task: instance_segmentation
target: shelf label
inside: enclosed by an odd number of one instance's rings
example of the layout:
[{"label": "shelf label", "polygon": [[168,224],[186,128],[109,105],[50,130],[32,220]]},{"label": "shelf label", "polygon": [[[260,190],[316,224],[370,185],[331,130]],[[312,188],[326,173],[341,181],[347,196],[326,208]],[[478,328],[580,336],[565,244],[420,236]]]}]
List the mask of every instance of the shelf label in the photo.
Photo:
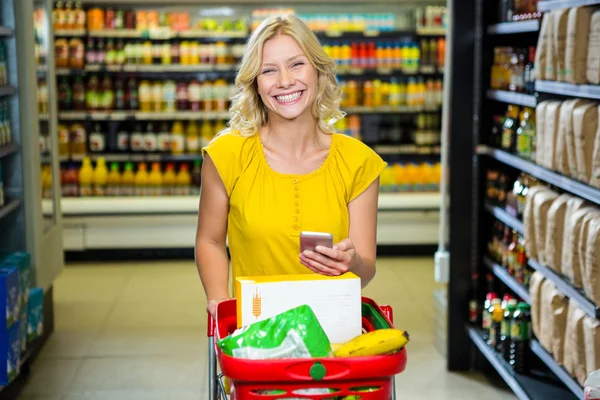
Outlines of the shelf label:
[{"label": "shelf label", "polygon": [[364,36],[367,37],[376,37],[380,35],[380,31],[378,30],[368,30],[364,31]]}]

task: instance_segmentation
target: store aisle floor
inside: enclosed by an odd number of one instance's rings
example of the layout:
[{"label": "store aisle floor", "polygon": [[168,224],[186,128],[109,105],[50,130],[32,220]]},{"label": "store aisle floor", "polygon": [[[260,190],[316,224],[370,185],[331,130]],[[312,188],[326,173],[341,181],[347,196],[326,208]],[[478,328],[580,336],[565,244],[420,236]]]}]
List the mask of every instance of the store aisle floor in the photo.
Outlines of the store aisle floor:
[{"label": "store aisle floor", "polygon": [[[31,378],[20,400],[194,400],[207,399],[206,390],[206,321],[202,289],[193,262],[152,262],[148,263],[69,265],[55,284],[55,302],[56,330],[33,366]],[[511,393],[493,388],[481,375],[446,373],[444,360],[433,347],[433,263],[431,259],[397,258],[381,258],[378,264],[378,275],[365,293],[379,302],[393,306],[397,325],[409,331],[411,339],[408,349],[409,359],[406,371],[397,378],[399,399],[514,399]]]}]

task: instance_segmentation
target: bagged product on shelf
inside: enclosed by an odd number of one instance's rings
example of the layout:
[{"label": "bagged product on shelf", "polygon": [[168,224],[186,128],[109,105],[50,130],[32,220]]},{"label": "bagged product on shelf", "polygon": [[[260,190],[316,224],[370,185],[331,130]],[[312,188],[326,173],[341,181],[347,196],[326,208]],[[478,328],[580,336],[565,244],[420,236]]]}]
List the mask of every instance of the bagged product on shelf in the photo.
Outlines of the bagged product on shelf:
[{"label": "bagged product on shelf", "polygon": [[586,370],[589,375],[592,372],[600,369],[600,321],[587,315],[583,322],[583,327],[585,348],[586,360]]},{"label": "bagged product on shelf", "polygon": [[535,56],[535,64],[536,68],[534,69],[535,75],[535,80],[542,80],[546,79],[546,74],[547,54],[547,49],[549,46],[550,39],[549,34],[549,24],[553,23],[553,19],[551,13],[545,13],[542,20],[540,30]]},{"label": "bagged product on shelf", "polygon": [[552,295],[556,289],[554,284],[550,280],[545,280],[541,285],[541,292],[540,297],[541,301],[540,314],[540,334],[538,337],[540,343],[548,352],[552,352],[553,329],[552,306]]},{"label": "bagged product on shelf", "polygon": [[538,261],[544,264],[546,263],[547,254],[545,246],[546,242],[547,228],[548,212],[553,202],[557,199],[558,194],[550,190],[547,190],[535,195],[534,202],[535,237],[537,249]]},{"label": "bagged product on shelf", "polygon": [[569,9],[560,9],[552,12],[552,16],[554,17],[553,30],[553,40],[552,42],[554,51],[554,55],[556,63],[556,77],[558,81],[566,81],[565,59],[565,55],[567,36]]},{"label": "bagged product on shelf", "polygon": [[587,54],[589,39],[590,24],[592,15],[596,8],[592,7],[576,7],[569,10],[567,43],[565,56],[566,76],[566,81],[573,84],[583,84],[587,82],[586,76],[587,62]]},{"label": "bagged product on shelf", "polygon": [[[549,101],[541,101],[536,107],[536,145],[537,149],[545,149],[546,125],[546,112]],[[539,165],[544,165],[543,161],[544,157],[544,152],[538,150],[535,154],[535,162]],[[540,69],[538,68],[536,71]]]},{"label": "bagged product on shelf", "polygon": [[546,53],[545,74],[545,80],[556,80],[557,76],[557,62],[555,53],[554,48],[555,46],[554,42],[555,34],[554,35],[555,27],[555,18],[554,16],[555,12],[550,12],[549,18],[547,24],[547,34],[546,32],[547,43],[545,49]]},{"label": "bagged product on shelf", "polygon": [[585,207],[572,214],[567,231],[572,233],[571,237],[566,242],[565,249],[563,249],[563,255],[564,255],[562,268],[563,274],[569,278],[574,286],[579,288],[583,288],[582,277],[582,269],[580,265],[580,247],[582,228],[584,222],[589,213],[593,212],[595,210],[590,207]]},{"label": "bagged product on shelf", "polygon": [[543,166],[554,171],[557,167],[556,156],[556,147],[560,118],[560,113],[562,105],[562,102],[558,101],[552,101],[548,104],[545,115],[546,121],[544,136],[544,147],[542,148],[538,146],[539,151],[535,153],[543,152]]},{"label": "bagged product on shelf", "polygon": [[548,211],[547,227],[546,242],[545,246],[546,252],[546,264],[557,272],[561,272],[562,251],[564,235],[565,217],[568,201],[573,197],[568,194],[562,194],[554,201]]},{"label": "bagged product on shelf", "polygon": [[586,77],[589,83],[596,84],[600,84],[600,10],[596,10],[592,15],[590,23],[589,40],[588,44]]},{"label": "bagged product on shelf", "polygon": [[[598,123],[597,130],[595,135],[594,146],[592,157],[592,162],[591,177],[589,183],[595,187],[600,188],[600,123]],[[600,105],[597,111],[599,118],[600,116]]]},{"label": "bagged product on shelf", "polygon": [[577,164],[577,179],[586,183],[590,183],[592,168],[592,159],[594,151],[594,144],[598,127],[598,107],[596,103],[588,103],[579,107],[575,108],[573,115],[573,122],[575,141],[575,152]]},{"label": "bagged product on shelf", "polygon": [[570,118],[571,122],[567,127],[566,138],[567,150],[570,176],[575,179],[577,178],[578,174],[577,157],[576,152],[574,124],[573,119],[574,111],[579,108],[584,106],[590,103],[590,100],[580,99],[571,100],[574,104],[572,109]]},{"label": "bagged product on shelf", "polygon": [[578,261],[579,271],[582,280],[582,284],[585,289],[587,283],[586,280],[586,276],[587,260],[589,256],[588,251],[588,246],[593,244],[589,242],[591,223],[600,216],[599,209],[593,208],[584,216],[581,225],[579,234],[578,253]]},{"label": "bagged product on shelf", "polygon": [[574,301],[570,301],[567,316],[567,324],[565,334],[564,354],[563,363],[564,368],[582,384],[587,376],[586,371],[586,355],[583,328],[583,324],[586,314]]},{"label": "bagged product on shelf", "polygon": [[548,190],[545,186],[538,185],[531,188],[529,190],[526,197],[526,202],[523,214],[525,243],[526,254],[530,258],[538,260],[536,233],[535,218],[535,209],[534,202],[536,195]]},{"label": "bagged product on shelf", "polygon": [[530,295],[531,299],[531,307],[532,329],[536,337],[541,337],[541,309],[542,301],[541,297],[542,291],[542,285],[545,281],[544,276],[540,272],[536,271],[532,275],[530,279],[529,290]]},{"label": "bagged product on shelf", "polygon": [[576,172],[574,142],[573,119],[573,111],[576,106],[578,106],[585,101],[581,99],[572,99],[564,102],[561,108],[559,127],[557,139],[556,157],[557,159],[557,171],[558,171],[567,176],[573,176]]},{"label": "bagged product on shelf", "polygon": [[600,254],[598,251],[600,248],[600,212],[589,220],[586,233],[585,224],[582,228],[582,234],[581,241],[587,243],[586,248],[586,256],[581,260],[584,264],[581,264],[582,272],[582,279],[584,291],[587,297],[591,299],[595,304],[600,304]]},{"label": "bagged product on shelf", "polygon": [[[572,239],[575,233],[574,232],[576,221],[575,217],[576,213],[584,207],[585,201],[578,197],[572,197],[567,203],[567,208],[565,214],[565,220],[562,247],[562,256],[560,261],[561,265],[561,273],[569,278],[573,282],[574,278],[573,267],[573,263],[574,249]],[[579,275],[579,281],[581,281],[581,277]]]},{"label": "bagged product on shelf", "polygon": [[551,352],[558,363],[562,365],[564,354],[564,345],[565,335],[569,299],[554,286],[550,296],[551,302],[550,306],[552,322],[551,348]]}]

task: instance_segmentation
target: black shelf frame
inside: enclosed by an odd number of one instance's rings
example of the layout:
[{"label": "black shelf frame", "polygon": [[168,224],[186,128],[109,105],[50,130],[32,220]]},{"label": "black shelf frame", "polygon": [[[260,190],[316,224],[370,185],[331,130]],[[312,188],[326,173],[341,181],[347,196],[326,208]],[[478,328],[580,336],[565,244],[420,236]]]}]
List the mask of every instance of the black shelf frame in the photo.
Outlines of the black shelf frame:
[{"label": "black shelf frame", "polygon": [[535,88],[537,92],[552,94],[562,96],[571,96],[581,98],[600,99],[600,85],[577,85],[563,82],[545,81],[535,81]]},{"label": "black shelf frame", "polygon": [[21,200],[19,199],[11,199],[13,200],[5,201],[5,202],[4,206],[0,207],[0,220],[6,217],[16,210],[21,204]]},{"label": "black shelf frame", "polygon": [[19,149],[18,145],[15,143],[11,143],[0,147],[0,158],[2,158],[10,155],[17,152]]},{"label": "black shelf frame", "polygon": [[540,21],[536,19],[532,20],[513,22],[505,22],[487,26],[487,33],[490,35],[503,35],[512,34],[527,33],[538,32],[540,29]]},{"label": "black shelf frame", "polygon": [[530,107],[535,107],[537,103],[537,99],[535,95],[531,95],[515,92],[506,91],[498,90],[487,90],[487,98],[491,100],[499,101],[500,102],[513,104]]},{"label": "black shelf frame", "polygon": [[522,222],[518,219],[511,215],[506,211],[499,207],[493,205],[486,202],[484,205],[485,210],[491,214],[506,225],[510,227],[515,230],[521,234],[524,234],[524,227]]},{"label": "black shelf frame", "polygon": [[521,298],[521,299],[531,305],[531,299],[528,288],[526,287],[509,274],[507,270],[492,260],[488,257],[483,257],[483,262],[486,267],[507,286]]}]

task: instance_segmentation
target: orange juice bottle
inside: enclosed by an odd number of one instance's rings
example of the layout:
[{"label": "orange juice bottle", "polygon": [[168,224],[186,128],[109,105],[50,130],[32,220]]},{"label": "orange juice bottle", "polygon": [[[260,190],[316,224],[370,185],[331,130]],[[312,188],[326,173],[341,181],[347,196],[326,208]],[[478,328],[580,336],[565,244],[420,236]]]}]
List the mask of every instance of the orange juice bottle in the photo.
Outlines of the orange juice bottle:
[{"label": "orange juice bottle", "polygon": [[45,198],[51,198],[52,196],[52,176],[51,167],[50,165],[46,165],[42,167],[41,177],[42,189],[42,197]]},{"label": "orange juice bottle", "polygon": [[226,129],[226,125],[224,121],[222,120],[217,120],[215,123],[213,130],[213,133],[211,139],[214,138],[215,135],[222,131]]},{"label": "orange juice bottle", "polygon": [[151,167],[151,171],[148,177],[148,188],[150,196],[160,196],[161,194],[162,176],[160,163],[154,162]]},{"label": "orange juice bottle", "polygon": [[135,196],[146,196],[148,191],[147,192],[148,180],[148,176],[146,164],[142,162],[142,163],[138,164],[138,171],[135,176],[135,181],[134,183],[135,187],[134,192]]},{"label": "orange juice bottle", "polygon": [[187,164],[181,164],[179,172],[176,177],[176,188],[175,193],[179,196],[186,196],[190,195],[191,177],[189,172],[189,168]]},{"label": "orange juice bottle", "polygon": [[380,80],[379,79],[375,79],[372,84],[372,106],[376,108],[380,108],[383,104],[382,97],[382,84]]},{"label": "orange juice bottle", "polygon": [[390,191],[394,191],[395,185],[395,180],[394,171],[392,167],[388,166],[382,171],[380,178],[380,182],[381,190],[384,191],[388,192]]},{"label": "orange juice bottle", "polygon": [[354,107],[358,105],[358,89],[356,81],[352,80],[350,80],[349,82],[348,80],[347,92],[347,96],[346,105],[349,107]]},{"label": "orange juice bottle", "polygon": [[106,195],[111,197],[118,196],[120,187],[121,177],[119,170],[119,167],[117,163],[113,162],[110,166],[110,172],[108,173],[107,182]]},{"label": "orange juice bottle", "polygon": [[392,53],[393,61],[392,67],[395,68],[400,69],[402,66],[402,51],[401,47],[399,43],[396,43],[393,47]]},{"label": "orange juice bottle", "polygon": [[350,44],[347,42],[343,42],[345,43],[341,46],[340,55],[341,61],[341,65],[345,68],[349,67],[351,65],[352,53]]},{"label": "orange juice bottle", "polygon": [[78,177],[80,189],[79,189],[81,197],[88,197],[93,195],[92,181],[94,172],[92,167],[90,157],[85,157],[82,162],[82,165],[79,171],[79,175]]},{"label": "orange juice bottle", "polygon": [[187,153],[194,154],[199,152],[200,144],[200,137],[198,133],[198,127],[195,121],[191,120],[188,124],[186,128],[186,134],[185,132],[186,140],[186,145]]},{"label": "orange juice bottle", "polygon": [[172,126],[170,138],[171,146],[171,153],[176,155],[179,154],[184,154],[186,147],[185,143],[186,139],[184,133],[183,123],[179,121],[175,121]]},{"label": "orange juice bottle", "polygon": [[367,107],[372,107],[374,106],[373,97],[373,85],[372,81],[366,81],[364,82],[363,93],[363,105]]},{"label": "orange juice bottle", "polygon": [[175,187],[176,179],[175,168],[173,163],[168,163],[165,171],[162,177],[162,187],[161,194],[164,196],[170,196],[175,194]]},{"label": "orange juice bottle", "polygon": [[201,147],[203,147],[207,146],[214,136],[214,132],[215,132],[211,123],[209,120],[205,119],[202,123],[200,129],[200,137]]},{"label": "orange juice bottle", "polygon": [[96,163],[96,167],[93,172],[93,176],[92,180],[93,184],[93,195],[101,197],[106,196],[106,190],[108,174],[108,171],[105,160],[104,158],[100,157]]},{"label": "orange juice bottle", "polygon": [[119,193],[120,196],[133,196],[135,192],[134,190],[135,180],[135,175],[133,171],[133,164],[129,162],[125,163],[125,168],[120,180],[120,184]]}]

